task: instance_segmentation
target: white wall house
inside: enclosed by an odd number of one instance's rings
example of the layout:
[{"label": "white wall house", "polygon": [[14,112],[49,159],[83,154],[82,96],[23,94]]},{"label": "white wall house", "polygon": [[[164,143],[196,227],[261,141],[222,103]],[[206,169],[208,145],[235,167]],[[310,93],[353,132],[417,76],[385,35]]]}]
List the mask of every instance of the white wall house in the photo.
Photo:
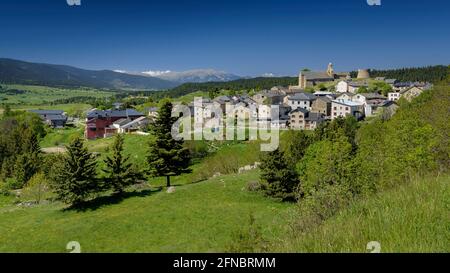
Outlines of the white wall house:
[{"label": "white wall house", "polygon": [[349,115],[353,115],[354,116],[358,119],[362,117],[363,116],[365,111],[364,109],[364,105],[360,103],[346,100],[334,100],[333,102],[332,100],[331,119],[335,119],[339,117],[345,117]]},{"label": "white wall house", "polygon": [[316,100],[316,96],[312,94],[308,93],[295,93],[297,94],[287,96],[287,99],[284,101],[292,108],[290,109],[295,110],[298,108],[306,109],[306,110],[310,111],[312,106],[313,101]]},{"label": "white wall house", "polygon": [[349,85],[347,81],[340,81],[336,86],[336,92],[341,93],[343,93],[348,92]]},{"label": "white wall house", "polygon": [[399,100],[401,96],[400,92],[392,92],[388,93],[388,100],[391,101],[397,101]]}]

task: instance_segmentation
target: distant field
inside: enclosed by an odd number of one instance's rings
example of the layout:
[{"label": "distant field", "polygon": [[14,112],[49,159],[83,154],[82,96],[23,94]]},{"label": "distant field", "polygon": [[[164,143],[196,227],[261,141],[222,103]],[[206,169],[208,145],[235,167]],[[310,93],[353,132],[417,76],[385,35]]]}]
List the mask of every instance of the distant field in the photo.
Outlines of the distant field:
[{"label": "distant field", "polygon": [[[92,106],[88,104],[84,104],[75,103],[71,104],[66,104],[44,105],[36,105],[38,106],[30,105],[21,105],[13,106],[12,109],[15,110],[61,110],[65,112],[70,116],[74,115],[78,116],[82,115],[92,108]],[[3,111],[2,108],[0,111]]]},{"label": "distant field", "polygon": [[224,252],[233,240],[234,234],[249,223],[249,215],[253,214],[265,238],[277,238],[282,233],[285,222],[284,213],[293,205],[271,201],[262,195],[244,190],[248,181],[257,180],[258,172],[252,172],[241,175],[230,175],[200,183],[178,187],[174,195],[163,192],[144,192],[118,202],[84,212],[62,211],[62,206],[58,204],[44,205],[34,208],[25,209],[3,204],[0,208],[0,252],[66,252],[66,244],[71,241],[79,241],[83,252]]},{"label": "distant field", "polygon": [[6,103],[12,106],[33,105],[46,105],[60,99],[65,99],[75,97],[91,97],[98,98],[109,97],[113,95],[113,92],[102,91],[94,89],[83,88],[73,89],[57,88],[41,86],[17,85],[8,85],[2,84],[2,89],[0,89],[0,104]]}]

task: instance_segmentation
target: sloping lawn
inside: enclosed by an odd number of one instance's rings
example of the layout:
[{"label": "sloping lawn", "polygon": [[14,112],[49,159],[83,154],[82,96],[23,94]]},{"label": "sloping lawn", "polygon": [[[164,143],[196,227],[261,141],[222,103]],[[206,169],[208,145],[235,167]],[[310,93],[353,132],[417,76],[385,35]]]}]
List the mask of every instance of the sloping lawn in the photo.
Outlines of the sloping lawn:
[{"label": "sloping lawn", "polygon": [[254,215],[258,224],[262,226],[264,236],[268,238],[278,237],[282,231],[285,217],[283,215],[291,205],[272,201],[257,193],[248,192],[244,189],[247,182],[257,180],[258,172],[252,172],[246,174],[225,176],[199,183],[178,187],[176,192],[172,194],[164,192],[144,192],[116,203],[96,207],[83,212],[71,211],[63,211],[61,205],[53,204],[30,208],[20,208],[13,206],[0,208],[0,252],[66,252],[66,244],[70,241],[79,241],[84,252],[225,252],[233,234],[243,226],[248,225],[250,212]]},{"label": "sloping lawn", "polygon": [[438,179],[434,178],[418,180],[381,193],[365,200],[358,201],[353,205],[327,221],[311,233],[300,236],[295,240],[291,238],[286,238],[286,243],[276,251],[299,252],[367,252],[366,247],[368,242],[375,241],[381,243],[381,252],[450,252],[450,176],[443,176]]}]

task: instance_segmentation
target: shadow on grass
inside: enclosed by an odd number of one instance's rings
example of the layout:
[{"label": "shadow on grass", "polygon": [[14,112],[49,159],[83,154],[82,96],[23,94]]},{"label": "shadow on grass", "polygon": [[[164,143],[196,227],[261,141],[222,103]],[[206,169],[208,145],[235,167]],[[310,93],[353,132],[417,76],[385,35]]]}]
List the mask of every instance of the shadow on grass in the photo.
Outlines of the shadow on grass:
[{"label": "shadow on grass", "polygon": [[87,201],[81,204],[72,206],[64,209],[63,211],[74,211],[79,212],[94,211],[110,205],[120,204],[120,203],[129,198],[138,197],[146,197],[150,196],[155,193],[162,191],[162,188],[159,188],[155,190],[145,190],[139,191],[125,192],[121,194],[114,194],[106,196],[101,196],[97,198]]}]

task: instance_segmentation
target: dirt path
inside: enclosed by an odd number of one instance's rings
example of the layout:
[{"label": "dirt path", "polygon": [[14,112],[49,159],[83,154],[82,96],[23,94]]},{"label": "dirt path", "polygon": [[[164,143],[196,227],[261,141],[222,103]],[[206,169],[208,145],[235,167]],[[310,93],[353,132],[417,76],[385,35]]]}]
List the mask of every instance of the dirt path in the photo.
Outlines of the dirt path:
[{"label": "dirt path", "polygon": [[47,148],[43,148],[40,150],[44,153],[48,154],[52,154],[65,153],[66,152],[66,148],[64,147],[51,147]]}]

